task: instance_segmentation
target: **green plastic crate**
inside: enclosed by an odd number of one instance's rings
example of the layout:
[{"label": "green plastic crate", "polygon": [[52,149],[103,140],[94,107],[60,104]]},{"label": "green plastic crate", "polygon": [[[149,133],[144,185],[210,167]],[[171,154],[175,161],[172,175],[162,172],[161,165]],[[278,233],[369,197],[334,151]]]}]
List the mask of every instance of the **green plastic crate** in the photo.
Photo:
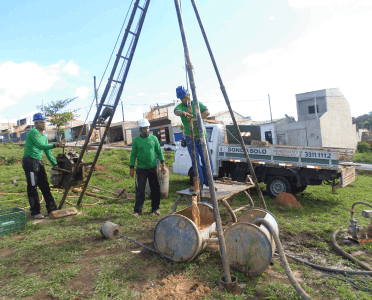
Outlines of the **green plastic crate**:
[{"label": "green plastic crate", "polygon": [[25,228],[27,225],[26,211],[22,209],[16,208],[9,208],[11,209],[6,209],[0,210],[0,236],[1,236],[8,233],[19,231]]}]

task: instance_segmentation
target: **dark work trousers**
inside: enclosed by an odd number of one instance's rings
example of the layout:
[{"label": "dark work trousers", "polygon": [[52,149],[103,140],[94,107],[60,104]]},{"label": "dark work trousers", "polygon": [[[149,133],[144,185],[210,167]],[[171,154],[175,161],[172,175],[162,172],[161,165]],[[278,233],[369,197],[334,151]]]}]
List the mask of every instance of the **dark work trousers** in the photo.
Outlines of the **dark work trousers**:
[{"label": "dark work trousers", "polygon": [[146,169],[137,168],[136,175],[136,201],[134,209],[134,212],[138,213],[142,213],[142,209],[145,199],[145,191],[147,179],[148,178],[151,191],[151,200],[152,212],[156,211],[159,207],[161,194],[160,193],[160,187],[156,171],[156,167],[152,168]]},{"label": "dark work trousers", "polygon": [[39,196],[36,187],[38,186],[41,191],[46,203],[46,208],[49,213],[57,209],[53,196],[51,194],[46,172],[43,163],[29,156],[27,158],[23,158],[22,162],[22,166],[24,170],[26,175],[27,185],[27,190],[30,207],[31,215],[35,215],[40,214],[40,207]]}]

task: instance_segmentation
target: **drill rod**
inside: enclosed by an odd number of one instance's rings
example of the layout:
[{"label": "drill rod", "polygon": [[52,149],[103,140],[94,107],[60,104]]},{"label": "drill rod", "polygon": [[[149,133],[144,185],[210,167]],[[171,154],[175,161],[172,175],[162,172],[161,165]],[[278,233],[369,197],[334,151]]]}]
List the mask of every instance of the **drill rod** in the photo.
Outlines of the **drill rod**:
[{"label": "drill rod", "polygon": [[197,98],[195,82],[193,71],[193,67],[191,63],[186,37],[184,29],[183,22],[180,10],[179,1],[175,0],[175,5],[180,29],[184,50],[186,61],[187,71],[189,76],[190,86],[192,91],[195,113],[196,114],[199,133],[204,159],[208,181],[212,203],[213,203],[213,210],[217,228],[218,238],[222,261],[224,272],[224,278],[226,283],[230,283],[232,282],[231,278],[230,267],[226,253],[227,253],[220,214],[217,199],[215,187],[213,179],[213,175],[211,169],[211,165],[208,151],[206,143],[206,139],[204,133],[204,128],[203,123],[200,112],[200,108],[199,103]]}]

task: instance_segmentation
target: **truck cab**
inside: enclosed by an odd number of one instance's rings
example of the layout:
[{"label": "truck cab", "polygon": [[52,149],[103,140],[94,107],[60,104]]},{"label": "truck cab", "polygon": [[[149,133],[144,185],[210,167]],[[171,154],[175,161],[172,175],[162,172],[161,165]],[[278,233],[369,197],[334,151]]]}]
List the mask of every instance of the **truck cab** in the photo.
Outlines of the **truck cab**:
[{"label": "truck cab", "polygon": [[[208,135],[206,139],[211,157],[212,162],[214,171],[212,176],[217,177],[219,173],[218,152],[218,145],[223,142],[223,132],[224,132],[222,124],[210,124],[206,123],[205,126]],[[175,159],[173,165],[173,171],[174,173],[190,177],[190,182],[192,182],[193,173],[191,159],[187,147],[180,146],[177,150],[175,155]]]}]

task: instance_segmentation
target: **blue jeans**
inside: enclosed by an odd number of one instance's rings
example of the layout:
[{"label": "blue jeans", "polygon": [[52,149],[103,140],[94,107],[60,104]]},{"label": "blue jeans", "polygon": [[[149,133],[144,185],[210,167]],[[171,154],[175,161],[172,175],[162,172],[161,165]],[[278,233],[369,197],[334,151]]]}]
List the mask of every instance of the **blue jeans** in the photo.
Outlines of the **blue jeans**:
[{"label": "blue jeans", "polygon": [[[195,139],[195,143],[196,159],[199,176],[200,189],[201,188],[202,189],[204,184],[209,187],[207,176],[206,169],[203,152],[201,145],[201,141],[197,139]],[[192,148],[191,139],[190,137],[186,137],[186,141],[187,147],[191,160],[193,168],[194,171],[195,169],[192,153]],[[213,175],[213,165],[211,159],[210,160],[210,162],[212,173]],[[207,143],[208,153],[209,151],[208,145]],[[201,159],[201,164],[200,162]],[[195,171],[194,174],[195,176]],[[210,154],[209,157],[210,158]]]}]

